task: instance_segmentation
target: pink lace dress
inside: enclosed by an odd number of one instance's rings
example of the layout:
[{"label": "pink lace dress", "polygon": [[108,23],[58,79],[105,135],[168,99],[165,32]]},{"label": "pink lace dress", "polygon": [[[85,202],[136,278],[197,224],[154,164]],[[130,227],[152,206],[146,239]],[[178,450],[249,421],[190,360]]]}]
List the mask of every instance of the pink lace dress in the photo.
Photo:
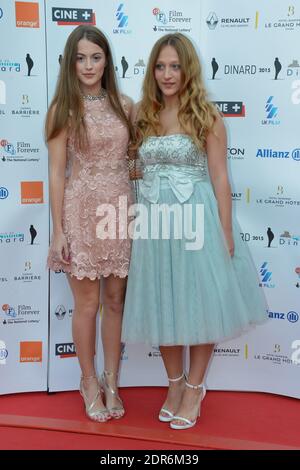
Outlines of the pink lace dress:
[{"label": "pink lace dress", "polygon": [[67,146],[67,173],[64,196],[63,209],[63,229],[68,241],[70,256],[70,265],[58,263],[50,245],[48,260],[48,266],[52,271],[63,270],[79,279],[88,278],[93,280],[102,276],[106,277],[112,274],[122,278],[128,275],[131,241],[127,234],[128,219],[125,206],[132,204],[132,186],[128,178],[128,171],[126,159],[128,140],[128,131],[125,124],[114,114],[107,96],[101,100],[85,100],[85,120],[89,142],[89,150],[82,153],[75,148],[74,135],[69,136]]}]

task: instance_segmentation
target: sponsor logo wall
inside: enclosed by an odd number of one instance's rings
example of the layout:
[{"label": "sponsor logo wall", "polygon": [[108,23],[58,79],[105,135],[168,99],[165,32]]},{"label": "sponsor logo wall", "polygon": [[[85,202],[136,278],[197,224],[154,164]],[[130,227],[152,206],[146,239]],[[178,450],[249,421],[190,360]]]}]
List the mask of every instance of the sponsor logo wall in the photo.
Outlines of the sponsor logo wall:
[{"label": "sponsor logo wall", "polygon": [[[215,346],[214,355],[207,378],[207,386],[213,389],[250,390],[272,392],[299,398],[299,366],[293,358],[297,357],[297,342],[300,338],[300,161],[300,146],[298,129],[300,96],[300,58],[298,45],[300,5],[284,0],[275,5],[265,0],[243,2],[211,0],[183,2],[179,0],[142,1],[66,0],[59,4],[53,0],[29,2],[6,1],[0,8],[1,29],[10,37],[13,29],[16,40],[0,46],[0,203],[1,210],[0,231],[0,373],[6,379],[0,382],[0,393],[31,390],[70,390],[78,388],[79,370],[71,332],[73,302],[64,272],[51,273],[49,294],[46,264],[49,225],[48,210],[47,153],[43,140],[43,122],[47,106],[53,95],[67,35],[79,24],[94,24],[104,31],[112,43],[116,74],[122,91],[138,102],[151,46],[161,36],[170,32],[186,33],[197,47],[203,66],[203,74],[211,99],[223,114],[228,133],[228,161],[234,210],[240,224],[241,241],[249,246],[257,269],[258,285],[264,290],[269,306],[267,323],[235,339]],[[120,385],[165,385],[166,381],[159,350],[142,345],[122,345]],[[97,360],[98,370],[102,370],[102,346],[98,337]],[[50,295],[50,338],[48,350],[48,295]],[[48,355],[49,359],[48,384],[46,377]]]},{"label": "sponsor logo wall", "polygon": [[47,389],[48,353],[48,274],[45,266],[49,237],[49,227],[47,170],[48,162],[47,150],[43,138],[44,117],[47,109],[47,87],[45,45],[45,22],[44,1],[36,0],[31,2],[7,0],[0,5],[0,24],[2,37],[10,39],[1,41],[0,52],[0,228],[0,393],[22,392]]},{"label": "sponsor logo wall", "polygon": [[[299,236],[300,232],[299,182],[299,139],[295,124],[299,119],[299,56],[296,46],[296,36],[299,29],[300,6],[294,2],[281,2],[275,6],[266,1],[243,2],[231,1],[224,3],[216,0],[202,2],[200,49],[203,43],[204,75],[212,98],[223,112],[228,131],[228,160],[232,185],[232,196],[234,209],[241,227],[241,239],[251,250],[258,274],[258,284],[264,290],[269,306],[268,314],[269,320],[266,324],[247,333],[241,337],[216,346],[207,382],[213,388],[223,388],[271,391],[299,398],[299,364],[292,358],[296,357],[294,341],[300,339],[299,314],[300,303],[299,292],[299,270],[296,266],[300,256]],[[232,351],[240,351],[239,355],[218,353],[221,347]]]}]

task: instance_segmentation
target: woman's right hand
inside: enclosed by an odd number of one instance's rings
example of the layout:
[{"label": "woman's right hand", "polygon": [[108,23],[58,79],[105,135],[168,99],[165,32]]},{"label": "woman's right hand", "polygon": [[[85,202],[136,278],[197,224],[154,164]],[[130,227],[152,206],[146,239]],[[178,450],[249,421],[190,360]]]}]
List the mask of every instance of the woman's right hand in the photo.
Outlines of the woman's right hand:
[{"label": "woman's right hand", "polygon": [[69,252],[68,245],[66,237],[63,232],[59,234],[53,234],[51,242],[51,248],[53,259],[54,261],[58,263],[69,264],[70,260],[69,259]]}]

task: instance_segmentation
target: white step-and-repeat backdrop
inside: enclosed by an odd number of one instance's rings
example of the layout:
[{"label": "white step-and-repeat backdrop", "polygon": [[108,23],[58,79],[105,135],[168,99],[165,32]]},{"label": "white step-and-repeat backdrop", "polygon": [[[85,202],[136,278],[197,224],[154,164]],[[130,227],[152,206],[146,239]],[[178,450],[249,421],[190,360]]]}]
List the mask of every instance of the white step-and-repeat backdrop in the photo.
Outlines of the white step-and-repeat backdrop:
[{"label": "white step-and-repeat backdrop", "polygon": [[[0,4],[0,338],[0,394],[41,390],[59,391],[78,388],[79,370],[71,334],[73,305],[72,298],[64,273],[50,273],[50,282],[45,268],[49,237],[49,214],[47,180],[47,151],[43,139],[43,126],[45,114],[53,93],[59,69],[59,62],[67,36],[80,23],[96,24],[109,38],[113,48],[116,70],[122,92],[138,100],[149,53],[154,42],[163,34],[178,31],[187,34],[196,44],[203,66],[203,72],[210,95],[224,114],[228,135],[228,160],[232,184],[234,208],[242,229],[241,237],[249,246],[258,271],[260,285],[266,295],[269,306],[269,322],[234,340],[216,346],[207,378],[207,386],[212,389],[265,391],[300,398],[300,392],[300,151],[299,133],[300,111],[300,5],[284,0],[227,0],[161,0],[156,3],[152,0],[105,1],[101,0],[28,1],[2,0]],[[121,385],[165,385],[166,381],[159,350],[139,345],[122,346]],[[99,339],[97,358],[98,369],[102,368],[102,347]]]}]

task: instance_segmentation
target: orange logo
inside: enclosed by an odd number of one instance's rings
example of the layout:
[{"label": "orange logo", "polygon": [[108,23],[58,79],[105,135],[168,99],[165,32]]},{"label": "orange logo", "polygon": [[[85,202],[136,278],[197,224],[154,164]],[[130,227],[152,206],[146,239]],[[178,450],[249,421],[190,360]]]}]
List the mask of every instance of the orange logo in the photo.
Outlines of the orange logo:
[{"label": "orange logo", "polygon": [[22,182],[21,183],[21,203],[24,204],[39,204],[44,202],[43,197],[43,182],[41,181],[27,182],[29,181],[24,181]]},{"label": "orange logo", "polygon": [[35,28],[39,28],[39,4],[35,2],[26,2],[16,1],[15,4],[16,23],[16,27]]},{"label": "orange logo", "polygon": [[42,341],[23,341],[21,342],[20,343],[20,362],[42,362]]}]

